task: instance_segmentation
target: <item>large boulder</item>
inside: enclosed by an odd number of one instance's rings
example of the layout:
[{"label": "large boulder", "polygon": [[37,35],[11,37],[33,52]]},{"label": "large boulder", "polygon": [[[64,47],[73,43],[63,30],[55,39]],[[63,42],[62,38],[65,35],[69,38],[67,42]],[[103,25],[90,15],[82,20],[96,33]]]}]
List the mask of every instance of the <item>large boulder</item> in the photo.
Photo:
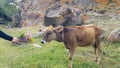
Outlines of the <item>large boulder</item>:
[{"label": "large boulder", "polygon": [[110,42],[120,42],[120,28],[118,28],[114,30],[109,34],[108,39]]},{"label": "large boulder", "polygon": [[44,25],[47,26],[51,25],[55,27],[58,26],[62,25],[63,26],[79,25],[83,24],[84,21],[82,17],[81,19],[81,10],[80,10],[77,8],[73,8],[66,6],[64,6],[60,4],[56,4],[52,6],[47,9],[44,15],[45,15],[44,18]]}]

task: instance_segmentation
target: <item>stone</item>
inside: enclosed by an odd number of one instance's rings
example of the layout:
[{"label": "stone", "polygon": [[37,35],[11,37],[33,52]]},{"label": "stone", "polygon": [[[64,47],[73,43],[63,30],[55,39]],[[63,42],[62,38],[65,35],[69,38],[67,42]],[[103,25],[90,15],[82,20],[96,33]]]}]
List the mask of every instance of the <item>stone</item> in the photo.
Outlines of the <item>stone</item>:
[{"label": "stone", "polygon": [[120,28],[118,28],[114,30],[109,34],[108,39],[110,42],[120,42]]}]

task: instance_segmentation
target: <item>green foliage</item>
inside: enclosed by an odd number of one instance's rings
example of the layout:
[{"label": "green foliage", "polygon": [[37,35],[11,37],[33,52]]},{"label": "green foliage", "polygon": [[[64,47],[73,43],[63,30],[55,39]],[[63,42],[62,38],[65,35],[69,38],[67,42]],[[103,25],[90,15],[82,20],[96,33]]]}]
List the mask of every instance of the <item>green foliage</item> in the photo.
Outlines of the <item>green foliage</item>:
[{"label": "green foliage", "polygon": [[[13,19],[14,19],[15,16],[18,12],[18,8],[17,10],[16,5],[10,5],[10,3],[15,3],[13,1],[7,0],[1,0],[0,3],[0,12],[5,14]],[[11,22],[10,24],[14,26],[15,24],[14,20],[13,22]],[[4,23],[6,24],[10,22],[7,21],[5,19]]]}]

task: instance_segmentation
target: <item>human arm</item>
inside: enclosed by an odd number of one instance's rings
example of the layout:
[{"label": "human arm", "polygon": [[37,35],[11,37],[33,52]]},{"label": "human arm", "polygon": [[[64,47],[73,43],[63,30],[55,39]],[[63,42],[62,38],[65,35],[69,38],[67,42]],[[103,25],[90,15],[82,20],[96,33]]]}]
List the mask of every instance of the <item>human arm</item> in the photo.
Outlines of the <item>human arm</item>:
[{"label": "human arm", "polygon": [[2,31],[0,29],[0,37],[6,40],[11,41],[16,43],[20,40],[15,37],[13,37],[9,35],[8,35]]}]

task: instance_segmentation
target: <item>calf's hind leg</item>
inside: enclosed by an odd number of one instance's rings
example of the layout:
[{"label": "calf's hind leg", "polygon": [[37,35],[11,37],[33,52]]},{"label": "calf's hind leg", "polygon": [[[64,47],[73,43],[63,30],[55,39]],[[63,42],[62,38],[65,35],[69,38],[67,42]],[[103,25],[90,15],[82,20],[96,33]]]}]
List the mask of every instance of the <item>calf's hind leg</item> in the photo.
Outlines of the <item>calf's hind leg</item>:
[{"label": "calf's hind leg", "polygon": [[98,49],[98,56],[97,63],[100,64],[101,59],[101,55],[102,49],[101,51],[101,46],[99,45],[97,49]]},{"label": "calf's hind leg", "polygon": [[101,58],[101,52],[102,52],[100,44],[100,39],[101,38],[97,39],[95,43],[97,48],[98,53],[97,51],[98,54],[98,58],[95,59],[97,59],[97,63],[100,64]]},{"label": "calf's hind leg", "polygon": [[97,61],[98,57],[97,54],[97,48],[96,44],[97,43],[93,44],[95,56],[96,56],[95,59],[96,57],[95,61]]}]

